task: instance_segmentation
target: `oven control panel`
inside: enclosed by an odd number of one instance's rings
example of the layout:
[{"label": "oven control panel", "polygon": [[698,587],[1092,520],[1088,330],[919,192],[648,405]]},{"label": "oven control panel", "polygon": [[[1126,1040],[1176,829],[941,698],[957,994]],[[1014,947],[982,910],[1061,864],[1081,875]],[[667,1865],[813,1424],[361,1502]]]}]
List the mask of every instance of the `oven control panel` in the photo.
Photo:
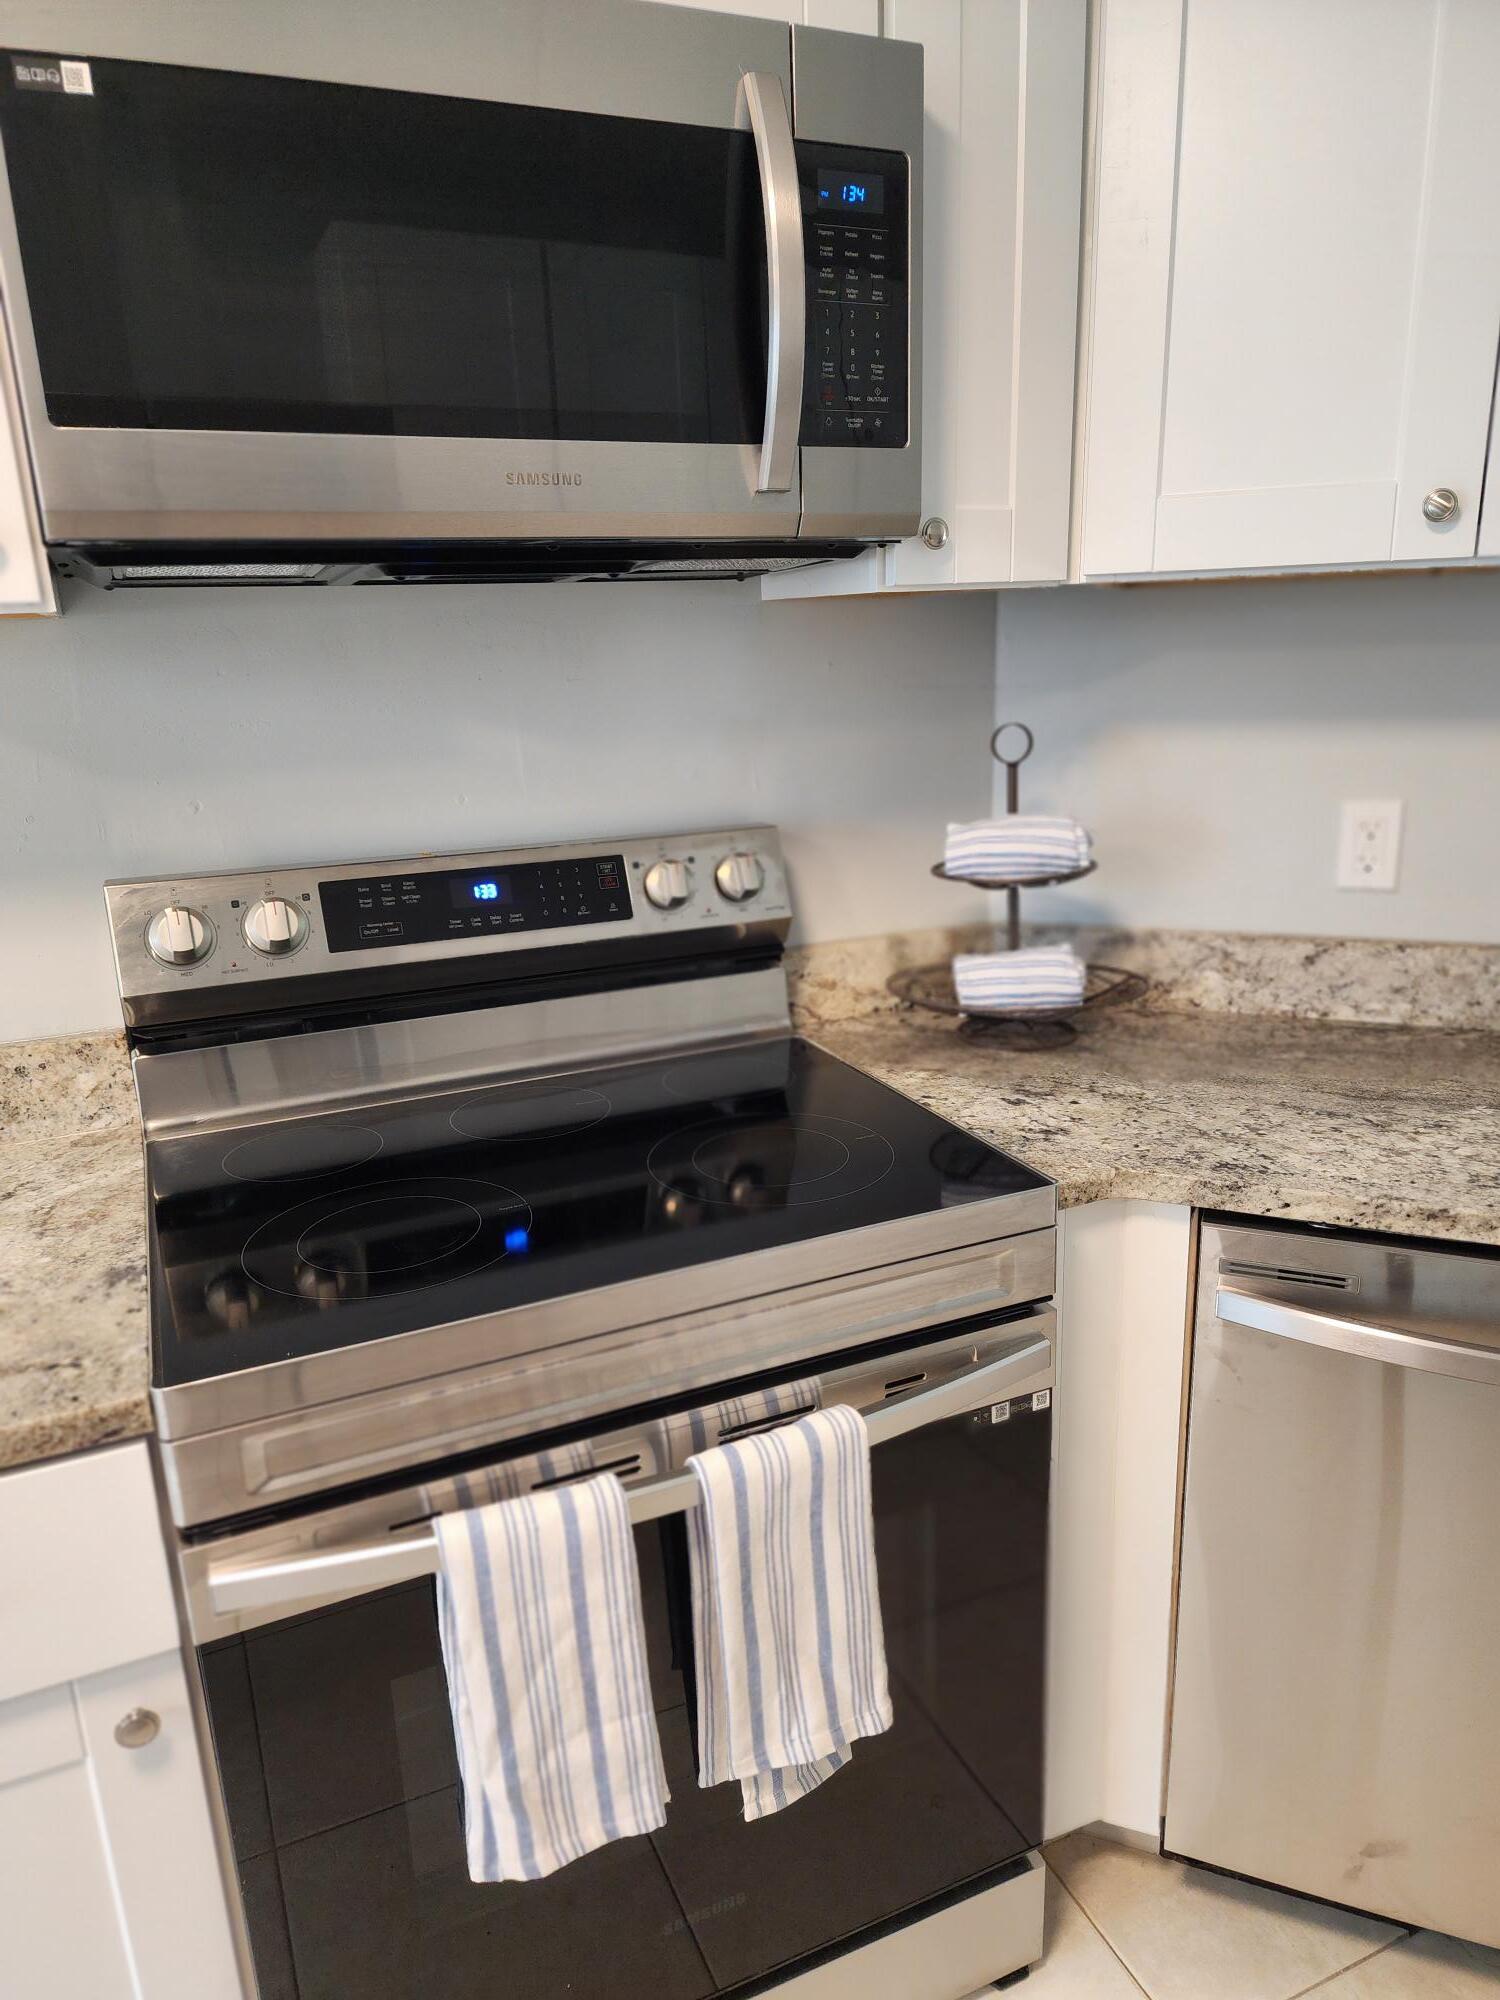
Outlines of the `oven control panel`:
[{"label": "oven control panel", "polygon": [[805,445],[904,447],[908,440],[909,321],[908,244],[908,163],[904,155],[798,141],[796,147],[802,200],[807,289],[807,326],[801,442]]},{"label": "oven control panel", "polygon": [[[573,843],[355,864],[309,865],[106,884],[106,896],[119,984],[128,1020],[171,1019],[177,999],[185,1016],[207,1012],[201,997],[214,990],[224,1010],[269,1005],[266,982],[298,982],[358,970],[376,991],[386,968],[392,985],[412,985],[411,967],[431,966],[435,984],[443,979],[440,960],[466,965],[559,945],[588,946],[600,961],[674,935],[701,933],[706,949],[717,932],[732,942],[758,932],[784,939],[791,915],[785,867],[775,827],[751,826],[706,833]],[[254,989],[237,1001],[232,989]]]}]

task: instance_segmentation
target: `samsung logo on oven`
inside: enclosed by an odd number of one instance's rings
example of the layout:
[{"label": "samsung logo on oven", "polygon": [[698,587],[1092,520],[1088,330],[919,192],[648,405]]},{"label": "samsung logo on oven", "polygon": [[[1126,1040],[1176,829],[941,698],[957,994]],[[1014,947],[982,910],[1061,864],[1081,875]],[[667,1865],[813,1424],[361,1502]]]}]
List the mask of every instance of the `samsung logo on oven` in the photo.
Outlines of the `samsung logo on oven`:
[{"label": "samsung logo on oven", "polygon": [[506,473],[506,485],[513,486],[576,487],[583,485],[583,474],[575,472],[550,472],[523,471]]}]

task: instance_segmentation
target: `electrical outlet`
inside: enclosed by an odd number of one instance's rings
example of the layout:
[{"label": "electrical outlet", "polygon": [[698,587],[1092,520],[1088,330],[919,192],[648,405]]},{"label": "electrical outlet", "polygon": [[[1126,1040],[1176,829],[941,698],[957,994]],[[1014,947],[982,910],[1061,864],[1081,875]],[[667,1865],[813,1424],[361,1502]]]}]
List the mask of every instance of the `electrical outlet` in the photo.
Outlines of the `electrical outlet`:
[{"label": "electrical outlet", "polygon": [[1343,802],[1335,886],[1344,889],[1394,891],[1397,882],[1403,811],[1402,800],[1352,800]]}]

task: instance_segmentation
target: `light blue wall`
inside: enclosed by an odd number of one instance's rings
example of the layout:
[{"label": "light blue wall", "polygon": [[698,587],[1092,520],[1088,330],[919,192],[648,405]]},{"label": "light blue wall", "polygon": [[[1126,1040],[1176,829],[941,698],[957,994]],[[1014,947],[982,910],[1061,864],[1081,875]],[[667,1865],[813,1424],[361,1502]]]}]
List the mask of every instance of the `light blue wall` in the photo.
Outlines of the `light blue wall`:
[{"label": "light blue wall", "polygon": [[[997,631],[999,712],[1031,723],[1038,747],[1023,779],[1023,804],[1077,814],[1094,830],[1099,872],[1084,883],[1030,898],[1033,910],[1052,919],[1228,930],[1500,943],[1500,572],[1356,576],[1035,592],[1001,598]],[[1399,886],[1395,893],[1340,892],[1333,883],[1340,801],[1366,797],[1404,799],[1407,818]]]},{"label": "light blue wall", "polygon": [[99,887],[106,877],[314,859],[338,859],[766,818],[784,827],[803,937],[825,939],[963,919],[972,906],[929,876],[947,816],[983,811],[989,781],[984,750],[993,698],[993,599],[981,597],[763,605],[754,584],[576,585],[571,586],[100,593],[74,586],[59,621],[0,620],[0,1041],[118,1024]]}]

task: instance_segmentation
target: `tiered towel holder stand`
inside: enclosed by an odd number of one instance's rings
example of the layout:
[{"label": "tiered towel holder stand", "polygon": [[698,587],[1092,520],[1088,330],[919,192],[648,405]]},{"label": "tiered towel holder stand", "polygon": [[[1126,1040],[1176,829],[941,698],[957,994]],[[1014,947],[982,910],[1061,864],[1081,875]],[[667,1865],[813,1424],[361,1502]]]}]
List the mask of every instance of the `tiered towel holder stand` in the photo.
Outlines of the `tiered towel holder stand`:
[{"label": "tiered towel holder stand", "polygon": [[[1136,972],[1100,963],[1089,963],[1082,1001],[1071,1006],[1031,1011],[976,1012],[959,1006],[950,965],[944,963],[903,969],[890,977],[887,989],[907,1006],[959,1018],[960,1033],[996,1044],[1031,1047],[1062,1045],[1076,1037],[1079,1021],[1088,1009],[1135,998],[1145,991],[1147,981]],[[1021,949],[1021,891],[1052,886],[1086,877],[1098,866],[1092,859],[1082,866],[1053,875],[981,880],[950,875],[943,862],[932,867],[934,876],[1006,895],[1006,949]],[[997,727],[990,741],[991,754],[1006,772],[1006,813],[1019,813],[1019,769],[1034,750],[1034,735],[1025,724],[1006,722]],[[1006,755],[1002,743],[1011,730],[1024,739],[1015,755]]]}]

